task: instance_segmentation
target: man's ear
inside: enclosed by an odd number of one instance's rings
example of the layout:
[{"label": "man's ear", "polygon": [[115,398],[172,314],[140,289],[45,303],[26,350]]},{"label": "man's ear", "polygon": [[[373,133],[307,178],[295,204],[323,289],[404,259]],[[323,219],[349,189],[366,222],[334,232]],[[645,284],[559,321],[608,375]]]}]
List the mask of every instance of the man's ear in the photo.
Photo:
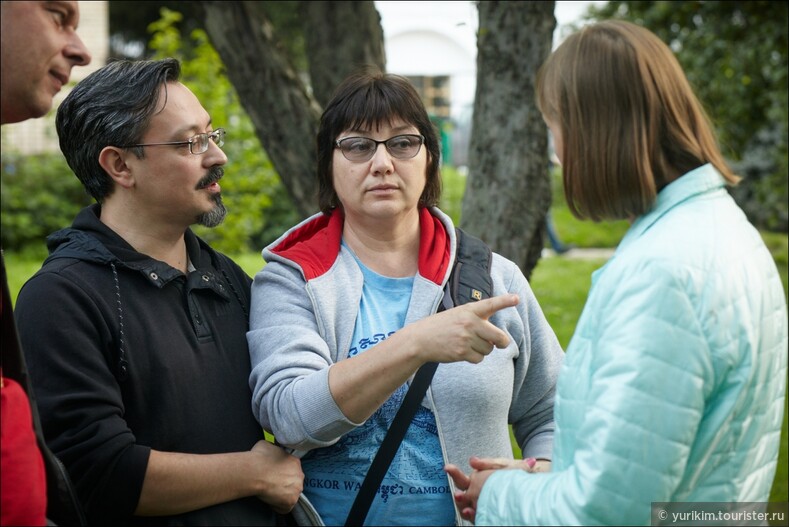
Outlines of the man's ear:
[{"label": "man's ear", "polygon": [[113,181],[116,184],[124,188],[129,188],[133,187],[135,183],[132,169],[126,161],[130,156],[134,159],[138,158],[128,150],[112,146],[107,146],[101,150],[98,160],[100,165]]}]

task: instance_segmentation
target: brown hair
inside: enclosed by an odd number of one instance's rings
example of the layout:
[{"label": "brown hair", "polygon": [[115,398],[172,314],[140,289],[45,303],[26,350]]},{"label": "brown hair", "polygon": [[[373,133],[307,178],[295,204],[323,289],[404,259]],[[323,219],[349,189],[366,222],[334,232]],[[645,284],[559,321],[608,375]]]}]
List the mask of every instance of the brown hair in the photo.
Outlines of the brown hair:
[{"label": "brown hair", "polygon": [[318,196],[320,209],[325,213],[340,205],[333,183],[332,161],[337,137],[346,130],[377,126],[385,122],[391,124],[396,118],[416,127],[425,138],[424,146],[429,154],[426,172],[426,184],[419,201],[422,206],[437,206],[441,196],[440,157],[440,146],[438,136],[419,95],[407,79],[398,75],[386,74],[375,68],[367,67],[346,78],[340,85],[327,105],[321,118],[317,140],[317,154]]},{"label": "brown hair", "polygon": [[537,76],[537,104],[546,121],[559,127],[563,142],[562,163],[565,196],[570,209],[576,217],[595,220],[632,218],[644,214],[653,206],[658,191],[685,173],[706,163],[713,164],[731,186],[740,180],[731,172],[720,151],[712,126],[673,53],[655,34],[635,24],[618,20],[608,20],[585,26],[565,40],[542,65]]}]

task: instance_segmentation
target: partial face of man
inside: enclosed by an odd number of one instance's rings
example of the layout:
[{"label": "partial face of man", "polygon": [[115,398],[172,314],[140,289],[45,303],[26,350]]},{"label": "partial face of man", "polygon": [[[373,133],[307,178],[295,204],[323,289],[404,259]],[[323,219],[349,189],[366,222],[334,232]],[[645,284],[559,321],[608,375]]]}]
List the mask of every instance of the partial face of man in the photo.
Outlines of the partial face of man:
[{"label": "partial face of man", "polygon": [[89,64],[92,56],[76,33],[79,17],[78,1],[2,1],[0,7],[1,72],[0,109],[0,124],[12,123],[43,116],[51,109],[53,98],[69,80],[73,66]]}]

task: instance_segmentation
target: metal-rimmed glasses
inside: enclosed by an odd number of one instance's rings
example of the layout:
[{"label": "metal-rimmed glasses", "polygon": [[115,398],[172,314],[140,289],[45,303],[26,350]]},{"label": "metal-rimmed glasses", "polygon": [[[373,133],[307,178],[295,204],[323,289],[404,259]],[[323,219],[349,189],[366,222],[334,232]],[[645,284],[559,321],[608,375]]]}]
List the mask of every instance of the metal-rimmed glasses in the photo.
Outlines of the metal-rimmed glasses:
[{"label": "metal-rimmed glasses", "polygon": [[164,142],[127,145],[120,148],[127,148],[151,146],[172,145],[189,145],[190,153],[196,155],[202,154],[207,151],[210,139],[219,147],[223,147],[227,130],[223,128],[218,128],[211,132],[198,134],[185,141]]},{"label": "metal-rimmed glasses", "polygon": [[370,138],[362,137],[348,137],[335,141],[335,147],[340,149],[344,157],[350,161],[355,162],[364,162],[370,160],[375,154],[379,145],[383,144],[390,155],[395,158],[400,159],[408,159],[416,156],[425,140],[424,136],[415,134],[403,134],[395,136],[383,141],[378,141]]}]

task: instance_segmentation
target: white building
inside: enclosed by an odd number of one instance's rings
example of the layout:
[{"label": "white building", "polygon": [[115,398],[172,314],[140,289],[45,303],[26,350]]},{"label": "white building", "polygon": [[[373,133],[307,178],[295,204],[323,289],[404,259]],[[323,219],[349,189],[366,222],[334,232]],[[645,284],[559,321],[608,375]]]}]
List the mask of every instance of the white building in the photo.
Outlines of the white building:
[{"label": "white building", "polygon": [[[423,93],[430,109],[443,117],[456,114],[464,106],[473,102],[476,71],[476,36],[478,15],[476,5],[470,1],[413,2],[409,1],[376,1],[375,5],[381,16],[384,33],[387,71],[403,75],[416,80],[431,78],[440,79],[434,82],[425,81],[416,83],[418,88],[426,88]],[[440,97],[446,98],[437,108],[429,104],[430,99]],[[434,87],[433,94],[428,90]]]},{"label": "white building", "polygon": [[476,37],[478,17],[476,3],[469,1],[376,1],[375,5],[380,14],[384,35],[387,71],[408,77],[423,97],[428,112],[434,117],[442,132],[444,160],[454,165],[465,164],[476,78]]}]

